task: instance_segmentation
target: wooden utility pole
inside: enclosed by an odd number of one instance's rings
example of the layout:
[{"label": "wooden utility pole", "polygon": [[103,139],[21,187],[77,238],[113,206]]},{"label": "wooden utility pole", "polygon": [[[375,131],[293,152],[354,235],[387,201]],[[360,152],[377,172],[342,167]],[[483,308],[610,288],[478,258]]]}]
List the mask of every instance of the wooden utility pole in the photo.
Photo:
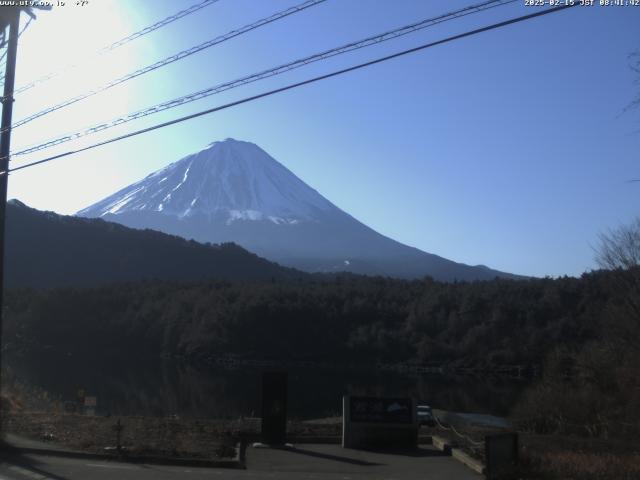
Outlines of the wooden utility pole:
[{"label": "wooden utility pole", "polygon": [[[4,84],[4,92],[1,100],[2,106],[2,115],[0,127],[0,246],[0,389],[2,385],[2,377],[1,370],[3,366],[2,357],[3,338],[2,334],[4,311],[4,270],[5,264],[4,260],[5,246],[5,221],[8,181],[8,170],[10,149],[12,114],[14,98],[13,97],[15,78],[19,23],[21,10],[15,7],[5,7],[2,11],[0,28],[9,28],[8,36],[7,55]],[[3,419],[4,412],[0,411],[0,423]]]},{"label": "wooden utility pole", "polygon": [[[24,10],[30,17],[35,18],[32,8],[50,10],[50,7],[28,7],[6,6],[0,8],[0,31],[8,28],[7,53],[7,58],[5,71],[3,96],[0,100],[2,104],[2,113],[0,127],[0,263],[0,387],[1,389],[2,355],[2,335],[4,311],[5,247],[5,224],[8,182],[9,157],[10,151],[12,116],[18,41],[20,16]],[[0,423],[2,419],[2,413],[0,409]]]},{"label": "wooden utility pole", "polygon": [[[12,8],[4,15],[3,15],[9,26],[7,53],[7,58],[4,82],[4,92],[1,100],[2,104],[2,114],[0,130],[0,172],[6,172],[0,175],[0,266],[4,267],[4,244],[5,214],[7,197],[8,173],[7,173],[9,161],[11,134],[12,113],[14,100],[13,96],[15,80],[15,72],[17,52],[19,22],[20,16],[20,9],[16,8]],[[3,268],[0,268],[0,305],[2,305],[2,292],[4,284]]]}]

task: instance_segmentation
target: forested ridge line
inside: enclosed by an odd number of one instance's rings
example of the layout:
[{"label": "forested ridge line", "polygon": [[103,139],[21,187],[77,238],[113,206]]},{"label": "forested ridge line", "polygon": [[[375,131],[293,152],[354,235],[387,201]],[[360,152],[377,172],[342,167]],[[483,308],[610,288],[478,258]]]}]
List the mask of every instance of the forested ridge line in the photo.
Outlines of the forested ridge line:
[{"label": "forested ridge line", "polygon": [[126,357],[130,355],[176,356],[199,360],[231,355],[246,359],[359,361],[388,363],[401,362],[462,367],[489,368],[504,365],[540,365],[553,348],[575,348],[599,336],[607,326],[602,313],[620,297],[610,272],[596,271],[578,278],[536,279],[522,281],[500,280],[465,283],[441,283],[428,279],[412,281],[350,275],[300,280],[175,282],[171,281],[148,281],[116,284],[92,288],[18,289],[8,291],[5,330],[5,348],[13,350],[47,349],[63,353]]}]

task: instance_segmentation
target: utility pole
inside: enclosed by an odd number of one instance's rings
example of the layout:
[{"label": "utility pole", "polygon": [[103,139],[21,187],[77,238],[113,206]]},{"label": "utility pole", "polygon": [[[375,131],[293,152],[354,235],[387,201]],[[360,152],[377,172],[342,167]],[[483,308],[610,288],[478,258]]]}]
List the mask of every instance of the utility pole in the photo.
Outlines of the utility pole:
[{"label": "utility pole", "polygon": [[[2,99],[2,115],[0,129],[0,168],[0,179],[0,389],[2,376],[1,370],[3,366],[2,357],[2,334],[4,311],[4,293],[5,221],[8,181],[8,173],[11,133],[12,113],[14,98],[13,98],[17,52],[19,24],[21,9],[14,7],[5,7],[2,12],[0,28],[6,28],[7,24],[9,29],[7,51],[7,59],[5,71],[4,88]],[[4,412],[0,411],[0,423],[3,419]]]},{"label": "utility pole", "polygon": [[[2,384],[2,336],[4,309],[5,231],[9,160],[10,151],[12,116],[18,41],[20,16],[23,10],[34,20],[35,16],[31,8],[50,10],[52,7],[30,7],[6,6],[0,8],[0,30],[5,30],[8,26],[7,59],[5,71],[3,96],[0,100],[2,104],[2,114],[0,126],[0,173],[0,189],[0,389]],[[0,423],[2,419],[2,413],[0,405]]]},{"label": "utility pole", "polygon": [[[1,133],[0,140],[0,172],[7,172],[9,161],[11,135],[12,113],[14,100],[13,96],[15,81],[15,72],[17,53],[19,21],[20,19],[20,9],[13,7],[4,15],[4,20],[9,24],[7,59],[5,71],[4,88],[2,99],[2,115],[0,129]],[[0,266],[4,266],[4,241],[5,215],[7,196],[8,172],[0,175]],[[4,281],[3,270],[0,269],[0,306],[2,303],[2,293]]]},{"label": "utility pole", "polygon": [[[11,146],[11,117],[13,113],[13,90],[15,82],[16,68],[16,57],[18,53],[18,30],[20,26],[20,9],[13,7],[5,8],[2,13],[0,29],[9,27],[9,38],[7,46],[7,62],[4,75],[4,92],[2,96],[2,122],[0,126],[0,168],[0,179],[0,388],[2,384],[2,335],[4,311],[4,236],[5,216],[7,208],[7,186],[9,178],[9,154]],[[4,414],[0,409],[0,422],[3,420]]]}]

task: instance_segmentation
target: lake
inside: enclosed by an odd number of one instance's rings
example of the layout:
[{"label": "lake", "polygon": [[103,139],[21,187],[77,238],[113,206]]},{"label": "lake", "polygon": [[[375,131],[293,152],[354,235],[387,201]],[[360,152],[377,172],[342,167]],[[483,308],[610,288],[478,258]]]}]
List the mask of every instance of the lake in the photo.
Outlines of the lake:
[{"label": "lake", "polygon": [[[79,390],[84,390],[86,395],[97,397],[97,414],[167,416],[172,415],[203,418],[230,418],[259,416],[261,375],[263,369],[251,367],[226,368],[217,366],[197,366],[173,360],[139,360],[127,362],[104,362],[91,358],[77,358],[52,354],[42,354],[35,356],[8,356],[3,360],[15,378],[37,391],[44,391],[55,399],[72,401],[77,399]],[[289,414],[291,418],[306,419],[340,415],[341,409],[341,396],[347,394],[385,396],[413,396],[422,404],[449,411],[484,413],[501,416],[507,415],[528,383],[509,378],[464,376],[437,374],[409,374],[384,371],[325,368],[289,368]]]}]

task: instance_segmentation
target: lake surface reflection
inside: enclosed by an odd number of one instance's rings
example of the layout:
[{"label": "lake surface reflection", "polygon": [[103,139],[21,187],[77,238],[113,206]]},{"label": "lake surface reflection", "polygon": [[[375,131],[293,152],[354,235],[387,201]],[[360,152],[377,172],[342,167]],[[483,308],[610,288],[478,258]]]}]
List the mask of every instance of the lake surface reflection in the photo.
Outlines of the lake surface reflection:
[{"label": "lake surface reflection", "polygon": [[[22,382],[45,391],[58,400],[76,401],[80,388],[88,395],[97,397],[97,414],[166,416],[171,415],[205,418],[233,418],[259,415],[261,369],[252,367],[226,368],[215,366],[195,366],[172,360],[116,362],[102,362],[89,358],[62,357],[54,355],[7,357],[5,361],[15,377]],[[289,368],[289,414],[291,418],[317,418],[339,415],[341,411],[341,396],[347,394],[389,396],[411,396],[435,408],[454,411],[483,413],[506,416],[527,384],[512,379],[432,374],[410,374],[342,369]]]}]

